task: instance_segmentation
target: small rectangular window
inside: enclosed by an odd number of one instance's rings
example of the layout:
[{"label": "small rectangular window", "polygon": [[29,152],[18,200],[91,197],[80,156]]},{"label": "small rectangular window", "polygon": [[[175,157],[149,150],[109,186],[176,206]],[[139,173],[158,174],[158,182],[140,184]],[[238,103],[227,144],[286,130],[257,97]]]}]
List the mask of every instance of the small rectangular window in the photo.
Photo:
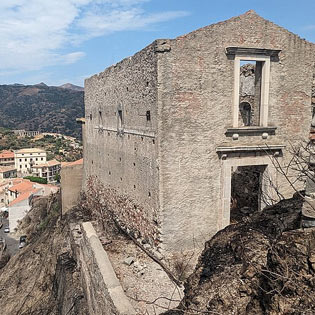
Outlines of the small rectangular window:
[{"label": "small rectangular window", "polygon": [[151,118],[150,111],[146,111],[146,119],[147,121],[151,121]]},{"label": "small rectangular window", "polygon": [[123,124],[123,115],[122,110],[118,110],[118,128],[122,128]]},{"label": "small rectangular window", "polygon": [[102,126],[103,126],[103,122],[102,111],[99,111],[99,125]]}]

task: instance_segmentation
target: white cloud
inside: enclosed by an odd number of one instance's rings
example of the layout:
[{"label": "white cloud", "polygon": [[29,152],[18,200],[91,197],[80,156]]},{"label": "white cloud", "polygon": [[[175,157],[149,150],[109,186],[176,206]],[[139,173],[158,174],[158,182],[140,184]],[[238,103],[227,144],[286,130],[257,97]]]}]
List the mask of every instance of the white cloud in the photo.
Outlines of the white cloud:
[{"label": "white cloud", "polygon": [[71,64],[76,62],[80,59],[85,56],[85,53],[83,52],[74,52],[72,53],[71,53],[61,56],[61,61],[62,59],[65,64]]},{"label": "white cloud", "polygon": [[142,29],[150,25],[169,20],[187,15],[187,12],[182,11],[168,12],[154,14],[148,15],[142,10],[138,8],[133,8],[126,10],[113,10],[103,13],[97,14],[93,12],[89,12],[81,18],[77,25],[82,28],[83,31],[87,31],[88,36],[98,36],[117,31],[130,30]]},{"label": "white cloud", "polygon": [[151,0],[23,0],[0,0],[0,73],[9,72],[41,69],[46,66],[73,63],[84,57],[84,53],[80,51],[73,51],[73,45],[93,37],[106,35],[111,32],[140,29],[144,28],[150,25],[187,15],[187,12],[175,11],[153,14],[147,14],[140,5]]}]

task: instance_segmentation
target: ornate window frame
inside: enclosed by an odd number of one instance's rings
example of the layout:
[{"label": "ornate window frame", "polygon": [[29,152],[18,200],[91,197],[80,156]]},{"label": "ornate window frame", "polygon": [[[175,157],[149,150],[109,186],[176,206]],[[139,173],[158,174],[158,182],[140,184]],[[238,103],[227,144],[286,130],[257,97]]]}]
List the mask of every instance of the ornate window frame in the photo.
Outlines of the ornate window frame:
[{"label": "ornate window frame", "polygon": [[263,49],[255,48],[233,47],[226,47],[226,53],[228,57],[234,59],[234,81],[233,104],[233,128],[240,128],[239,123],[239,104],[240,76],[240,66],[241,60],[252,61],[258,61],[262,62],[261,92],[260,101],[260,110],[259,127],[268,127],[268,118],[269,96],[270,72],[270,65],[271,61],[279,61],[278,55],[281,50]]}]

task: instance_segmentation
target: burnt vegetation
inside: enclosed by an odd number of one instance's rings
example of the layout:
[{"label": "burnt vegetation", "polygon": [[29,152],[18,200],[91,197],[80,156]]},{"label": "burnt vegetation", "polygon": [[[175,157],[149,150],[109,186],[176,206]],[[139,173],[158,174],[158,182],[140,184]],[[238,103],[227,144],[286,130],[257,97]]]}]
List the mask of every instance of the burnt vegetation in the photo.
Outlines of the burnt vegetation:
[{"label": "burnt vegetation", "polygon": [[312,314],[315,306],[315,244],[314,240],[315,232],[312,228],[305,230],[300,228],[300,222],[303,199],[297,193],[294,198],[282,201],[277,204],[246,218],[241,222],[231,225],[219,232],[205,244],[205,248],[193,273],[185,284],[185,297],[176,309],[166,312],[167,315],[184,314]]}]

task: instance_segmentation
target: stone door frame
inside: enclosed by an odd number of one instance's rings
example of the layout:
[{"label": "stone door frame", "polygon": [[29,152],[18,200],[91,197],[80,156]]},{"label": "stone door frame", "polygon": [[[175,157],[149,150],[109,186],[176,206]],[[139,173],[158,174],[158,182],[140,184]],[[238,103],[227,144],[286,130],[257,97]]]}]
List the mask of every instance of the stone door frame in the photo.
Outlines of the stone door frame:
[{"label": "stone door frame", "polygon": [[[257,155],[258,154],[252,151],[250,155],[248,152],[243,153],[239,152],[239,153],[221,157],[221,191],[221,205],[218,218],[218,231],[224,228],[230,224],[230,214],[231,192],[231,171],[232,167],[245,166],[265,166],[263,174],[268,176],[263,176],[262,183],[261,182],[263,194],[265,191],[268,196],[274,196],[275,192],[271,188],[267,182],[265,178],[269,178],[276,186],[277,180],[277,173],[276,169],[273,164],[270,156],[266,153],[262,155]],[[264,207],[264,203],[259,206],[263,209]],[[257,153],[262,154],[262,152]]]}]

